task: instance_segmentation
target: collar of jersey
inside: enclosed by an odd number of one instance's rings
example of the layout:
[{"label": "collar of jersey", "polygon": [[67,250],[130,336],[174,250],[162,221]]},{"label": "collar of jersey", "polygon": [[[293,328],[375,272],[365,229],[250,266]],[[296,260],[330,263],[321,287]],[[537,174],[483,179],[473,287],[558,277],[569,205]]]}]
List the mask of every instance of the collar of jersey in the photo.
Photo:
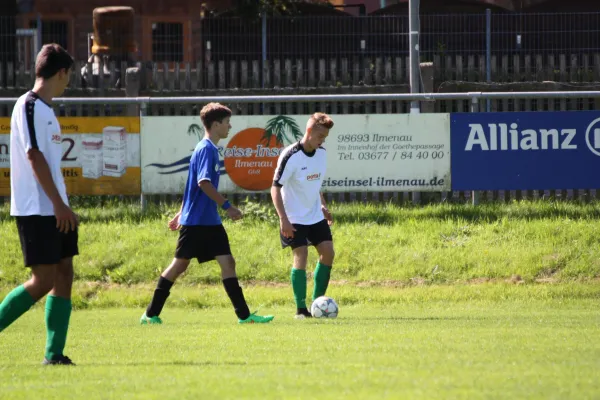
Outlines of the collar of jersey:
[{"label": "collar of jersey", "polygon": [[206,140],[209,144],[210,145],[214,148],[218,150],[218,146],[214,143],[208,138],[204,138],[201,140]]},{"label": "collar of jersey", "polygon": [[305,150],[303,144],[299,141],[298,140],[298,145],[302,152],[308,157],[313,157],[316,153],[317,149],[310,153]]}]

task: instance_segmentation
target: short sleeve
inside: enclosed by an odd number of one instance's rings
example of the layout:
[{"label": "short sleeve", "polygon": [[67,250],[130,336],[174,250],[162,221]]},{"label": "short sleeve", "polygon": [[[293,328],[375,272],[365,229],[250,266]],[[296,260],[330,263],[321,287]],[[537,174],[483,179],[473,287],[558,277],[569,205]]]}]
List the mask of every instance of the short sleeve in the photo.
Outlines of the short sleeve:
[{"label": "short sleeve", "polygon": [[27,152],[32,149],[36,149],[45,152],[48,148],[48,144],[51,139],[47,133],[48,128],[48,124],[52,122],[45,118],[44,114],[36,110],[35,101],[31,101],[27,100],[25,104],[25,111],[23,116],[22,114],[21,124],[22,130],[21,134],[23,139],[25,150]]},{"label": "short sleeve", "polygon": [[212,173],[215,167],[215,161],[214,152],[207,148],[208,147],[204,147],[198,151],[198,155],[196,160],[197,176],[196,180],[199,185],[203,181],[212,181],[211,179]]},{"label": "short sleeve", "polygon": [[285,185],[289,180],[293,174],[293,166],[290,160],[291,156],[293,152],[289,151],[280,156],[278,160],[277,166],[274,175],[273,186],[281,187]]}]

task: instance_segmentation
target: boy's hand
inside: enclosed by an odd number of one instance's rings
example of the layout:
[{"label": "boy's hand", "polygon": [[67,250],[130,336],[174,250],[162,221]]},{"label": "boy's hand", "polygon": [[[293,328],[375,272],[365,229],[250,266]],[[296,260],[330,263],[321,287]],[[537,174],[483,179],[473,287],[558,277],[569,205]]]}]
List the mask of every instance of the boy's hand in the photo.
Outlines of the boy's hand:
[{"label": "boy's hand", "polygon": [[173,219],[169,221],[168,226],[171,231],[175,231],[180,229],[181,227],[181,225],[179,223],[180,216],[180,212],[178,212]]},{"label": "boy's hand", "polygon": [[294,237],[294,233],[296,230],[292,224],[291,224],[287,218],[283,220],[280,220],[280,229],[283,236],[287,238],[292,238]]},{"label": "boy's hand", "polygon": [[228,216],[234,221],[240,220],[242,218],[242,214],[240,210],[237,208],[233,206],[230,206],[226,211]]},{"label": "boy's hand", "polygon": [[54,206],[54,212],[57,223],[56,226],[61,233],[66,233],[70,231],[75,231],[79,223],[79,220],[76,214],[65,204],[61,202],[61,203]]},{"label": "boy's hand", "polygon": [[333,218],[331,212],[324,206],[322,206],[322,211],[324,216],[327,221],[329,226],[331,226],[333,223]]}]

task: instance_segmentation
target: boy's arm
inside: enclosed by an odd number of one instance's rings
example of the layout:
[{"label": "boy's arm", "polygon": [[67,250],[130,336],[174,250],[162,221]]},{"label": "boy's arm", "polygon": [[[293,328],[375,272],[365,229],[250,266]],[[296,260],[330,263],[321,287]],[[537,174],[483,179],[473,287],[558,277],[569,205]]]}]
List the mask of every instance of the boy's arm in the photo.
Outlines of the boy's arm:
[{"label": "boy's arm", "polygon": [[242,218],[242,214],[240,210],[230,204],[228,200],[219,193],[210,180],[204,179],[199,182],[199,186],[202,191],[212,200],[216,202],[222,209],[226,210],[229,217],[233,220],[238,220]]},{"label": "boy's arm", "polygon": [[325,198],[322,192],[320,192],[321,203],[321,207],[323,214],[329,225],[333,225],[333,218],[331,212],[327,209]]},{"label": "boy's arm", "polygon": [[216,202],[218,206],[227,211],[227,213],[231,219],[236,220],[240,219],[242,216],[241,212],[235,207],[231,206],[227,200],[217,190],[211,181],[212,172],[217,164],[218,162],[218,153],[204,148],[199,153],[197,159],[197,168],[196,181],[201,190],[212,200]]},{"label": "boy's arm", "polygon": [[27,106],[25,114],[21,116],[23,125],[28,132],[21,132],[27,156],[36,180],[50,200],[53,206],[54,215],[57,221],[57,227],[59,231],[65,233],[71,230],[75,230],[78,224],[77,216],[63,200],[53,179],[45,154],[51,145],[51,137],[53,132],[48,130],[48,126],[53,122],[45,118],[43,114],[35,113],[35,102],[33,106]]},{"label": "boy's arm", "polygon": [[284,206],[281,190],[282,187],[290,180],[294,173],[294,166],[289,164],[290,152],[285,154],[281,154],[278,160],[271,189],[271,197],[281,222],[289,222]]},{"label": "boy's arm", "polygon": [[52,203],[55,208],[65,204],[59,193],[50,171],[46,158],[40,150],[31,148],[27,153],[28,158],[36,179]]},{"label": "boy's arm", "polygon": [[173,218],[169,221],[168,225],[169,229],[173,230],[173,231],[177,230],[181,227],[179,223],[179,221],[183,208],[183,199],[181,204],[180,209]]},{"label": "boy's arm", "polygon": [[27,153],[28,158],[36,179],[52,203],[57,224],[59,231],[64,233],[75,230],[78,224],[78,220],[75,214],[65,203],[59,193],[50,171],[46,158],[41,151],[35,148],[31,148]]},{"label": "boy's arm", "polygon": [[281,221],[289,221],[284,206],[281,191],[281,186],[273,185],[271,188],[271,197],[277,213]]},{"label": "boy's arm", "polygon": [[199,186],[204,193],[212,200],[216,202],[218,206],[223,207],[227,200],[226,198],[219,193],[210,180],[206,179],[199,182]]},{"label": "boy's arm", "polygon": [[322,208],[327,208],[326,205],[326,201],[322,192],[320,192],[320,195]]},{"label": "boy's arm", "polygon": [[278,215],[280,219],[280,229],[283,236],[289,238],[293,238],[296,230],[289,220],[286,213],[281,192],[281,186],[274,184],[271,189],[271,193],[272,199]]}]

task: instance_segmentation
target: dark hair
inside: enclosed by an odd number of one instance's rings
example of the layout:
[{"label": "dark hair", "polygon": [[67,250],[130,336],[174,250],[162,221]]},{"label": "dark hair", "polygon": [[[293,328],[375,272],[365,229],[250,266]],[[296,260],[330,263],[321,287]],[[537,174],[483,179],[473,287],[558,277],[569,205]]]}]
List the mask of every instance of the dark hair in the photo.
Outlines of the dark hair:
[{"label": "dark hair", "polygon": [[200,112],[200,116],[203,124],[206,129],[210,129],[215,121],[222,122],[226,118],[232,116],[232,111],[227,107],[219,103],[212,102],[204,106]]},{"label": "dark hair", "polygon": [[62,47],[55,43],[53,43],[44,45],[38,54],[36,60],[35,71],[36,69],[36,77],[46,79],[52,78],[54,76],[62,69],[69,70],[73,66],[74,61],[70,54]]}]

